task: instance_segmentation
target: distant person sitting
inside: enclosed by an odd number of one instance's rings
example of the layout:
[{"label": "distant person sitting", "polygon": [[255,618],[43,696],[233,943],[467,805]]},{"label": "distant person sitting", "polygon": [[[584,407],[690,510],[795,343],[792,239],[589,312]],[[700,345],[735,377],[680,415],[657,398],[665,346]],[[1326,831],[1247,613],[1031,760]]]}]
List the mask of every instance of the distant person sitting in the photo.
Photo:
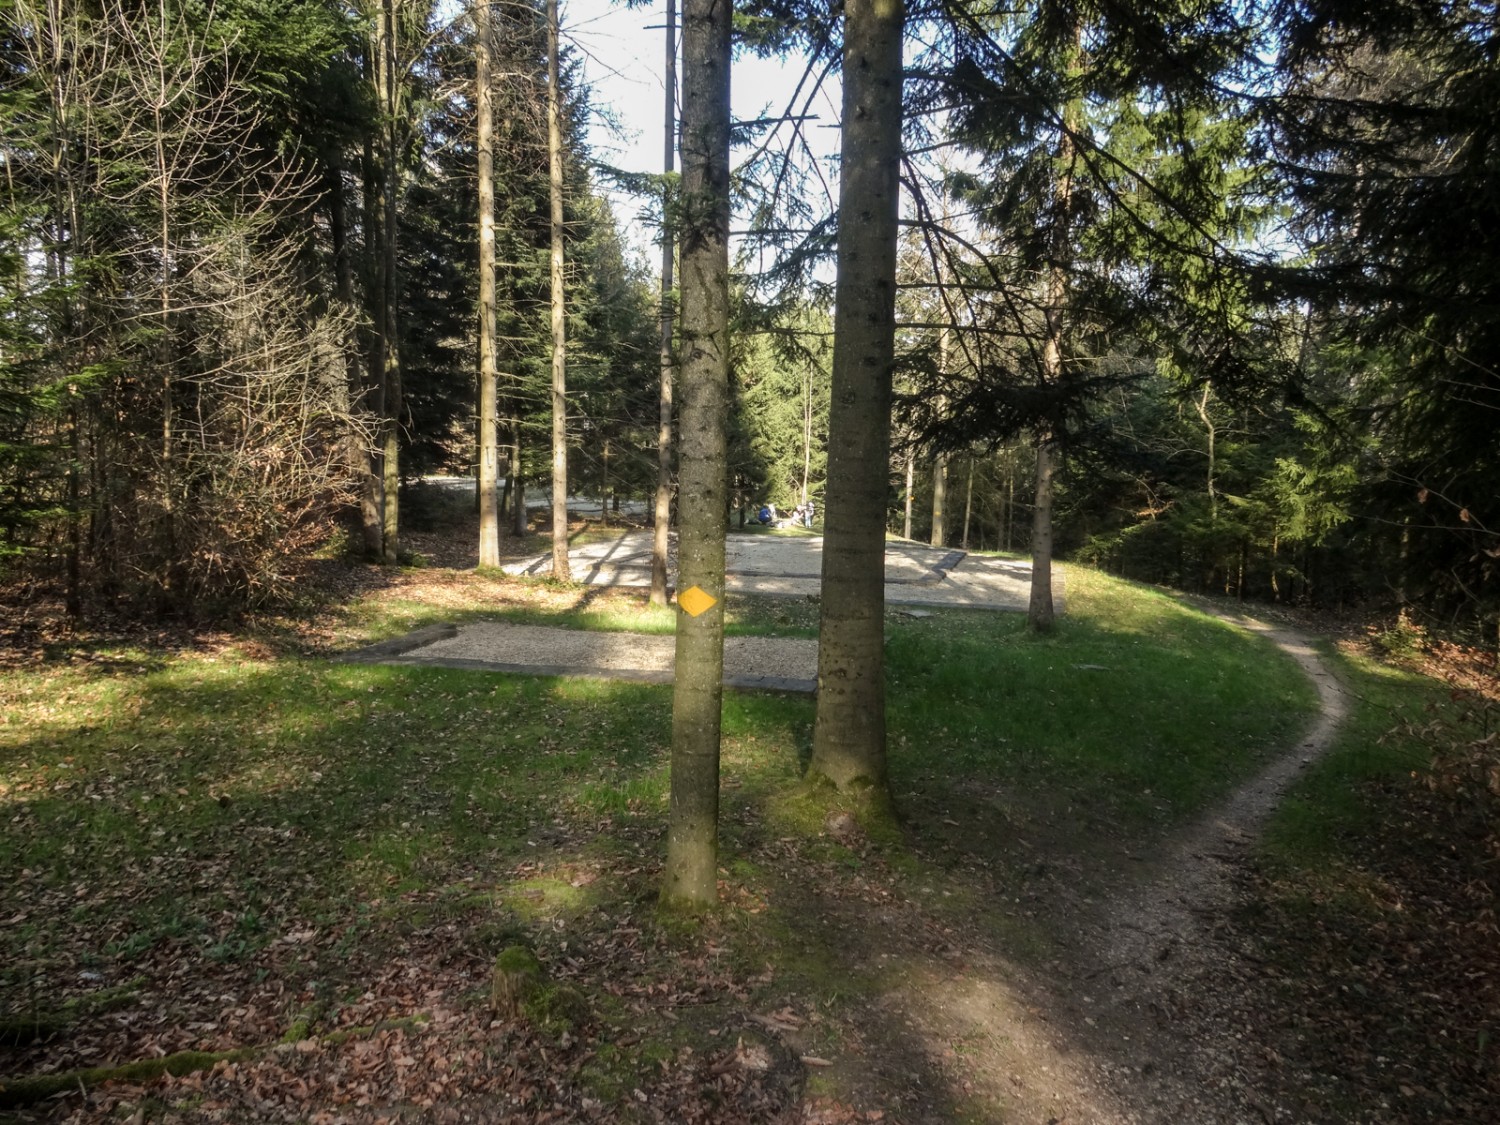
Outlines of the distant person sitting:
[{"label": "distant person sitting", "polygon": [[774,523],[776,516],[776,511],[773,504],[767,503],[760,508],[757,517],[760,523],[768,526]]}]

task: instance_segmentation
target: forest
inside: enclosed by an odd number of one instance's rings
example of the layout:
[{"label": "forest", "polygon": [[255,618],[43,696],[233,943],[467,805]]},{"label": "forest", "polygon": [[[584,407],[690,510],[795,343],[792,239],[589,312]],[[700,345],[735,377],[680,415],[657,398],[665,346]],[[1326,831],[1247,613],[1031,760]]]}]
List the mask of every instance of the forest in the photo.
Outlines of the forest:
[{"label": "forest", "polygon": [[[908,16],[897,346],[887,513],[890,530],[923,540],[1027,551],[1034,533],[1039,448],[1056,478],[1050,521],[1057,551],[1135,579],[1256,599],[1405,614],[1473,637],[1495,628],[1488,409],[1493,408],[1489,13],[1483,4],[914,4]],[[678,286],[624,242],[584,139],[590,98],[564,41],[558,75],[561,221],[550,220],[547,16],[539,3],[495,7],[486,87],[477,94],[474,18],[431,5],[250,0],[137,6],[6,3],[0,333],[0,553],[8,569],[63,582],[72,613],[103,605],[207,616],[284,598],[296,558],[341,533],[357,554],[400,558],[399,486],[431,471],[473,473],[489,440],[499,480],[546,487],[554,474],[554,421],[572,492],[648,500],[658,487],[660,346]],[[832,250],[838,234],[790,104],[783,119],[736,125],[734,321],[730,470],[737,504],[821,499],[826,466]],[[817,6],[742,4],[736,50],[807,57],[809,88],[835,55],[838,27]],[[675,171],[632,183],[670,245]],[[551,303],[565,307],[565,390],[553,400]],[[491,266],[480,265],[480,147],[490,168]],[[482,414],[481,347],[499,388]],[[490,283],[487,345],[477,329],[483,273]],[[562,233],[560,285],[548,266],[554,226]]]},{"label": "forest", "polygon": [[[1500,404],[1499,10],[1476,0],[618,0],[660,39],[659,172],[622,170],[591,147],[618,107],[590,89],[585,0],[0,0],[0,868],[0,1104],[30,1120],[926,1121],[931,1120],[1483,1120],[1500,1102],[1494,968],[1500,538],[1491,414]],[[892,586],[945,582],[955,563],[1028,591],[1007,607],[892,599]],[[650,543],[650,593],[579,579],[578,558],[627,534]],[[568,670],[564,632],[641,655],[670,634],[665,678]],[[410,656],[480,626],[539,631],[543,660]],[[817,560],[812,590],[745,585],[744,543]],[[771,59],[795,79],[753,118],[730,112],[737,72]],[[780,687],[729,691],[729,647],[768,640]]]}]

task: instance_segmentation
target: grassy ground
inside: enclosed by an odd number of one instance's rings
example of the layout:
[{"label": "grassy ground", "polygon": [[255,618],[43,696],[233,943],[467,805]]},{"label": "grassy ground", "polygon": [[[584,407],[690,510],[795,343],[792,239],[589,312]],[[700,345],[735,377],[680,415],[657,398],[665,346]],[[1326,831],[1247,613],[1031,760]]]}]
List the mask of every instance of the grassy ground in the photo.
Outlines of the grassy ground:
[{"label": "grassy ground", "polygon": [[[1070,568],[1068,613],[1055,637],[1028,637],[1018,616],[939,610],[931,618],[888,617],[892,776],[904,825],[875,839],[836,828],[798,786],[811,739],[812,703],[795,697],[732,695],[725,702],[722,914],[687,929],[658,920],[652,908],[666,804],[670,690],[658,686],[513,678],[460,670],[332,664],[317,651],[387,637],[428,620],[497,615],[580,628],[665,630],[671,621],[633,596],[467,575],[412,574],[376,589],[360,588],[295,651],[287,627],[176,648],[80,639],[44,650],[45,660],[0,672],[0,871],[0,1012],[22,1022],[69,1012],[63,1031],[0,1047],[0,1074],[11,1076],[187,1050],[222,1051],[294,1037],[311,1044],[297,1071],[281,1054],[254,1064],[290,1119],[361,1097],[402,1107],[444,1095],[391,1086],[398,1064],[359,1096],[353,1046],[321,1047],[316,1036],[425,1015],[437,1029],[390,1031],[389,1058],[468,1058],[469,1096],[513,1097],[517,1082],[535,1099],[628,1121],[637,1092],[680,1120],[761,1120],[810,1092],[843,1106],[879,1090],[861,1053],[902,1048],[898,1039],[876,1044],[856,1023],[892,979],[869,922],[905,904],[889,935],[940,955],[954,928],[982,914],[1016,958],[1043,959],[1050,939],[1042,919],[1015,903],[1045,863],[1082,884],[1116,875],[1131,853],[1218,799],[1289,741],[1309,716],[1313,695],[1291,664],[1254,637],[1152,591]],[[587,1014],[553,1020],[544,1011],[507,1048],[531,1061],[503,1075],[486,1009],[489,963],[517,940],[534,948]],[[808,600],[740,599],[730,605],[732,631],[808,635],[817,611]],[[244,1085],[221,1068],[205,1087],[152,1094],[151,1112],[209,1120],[181,1099],[244,1111]],[[939,1095],[945,1062],[931,1062],[923,1113],[984,1120],[987,1103],[961,1092]],[[808,1057],[852,1060],[827,1068],[784,1059],[785,1043]]]}]

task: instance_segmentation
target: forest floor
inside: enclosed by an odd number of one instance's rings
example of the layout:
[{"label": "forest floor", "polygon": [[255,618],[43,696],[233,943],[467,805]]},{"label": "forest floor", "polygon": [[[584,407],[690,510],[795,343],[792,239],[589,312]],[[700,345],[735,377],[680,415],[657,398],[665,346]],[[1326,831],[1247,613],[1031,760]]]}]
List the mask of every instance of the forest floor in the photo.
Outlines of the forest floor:
[{"label": "forest floor", "polygon": [[[1463,683],[1462,714],[1423,712],[1452,693],[1368,658],[1365,636],[1312,645],[1289,619],[1226,628],[1173,602],[1075,572],[1079,617],[1037,649],[1008,616],[941,610],[933,621],[889,617],[893,761],[901,824],[863,823],[796,786],[812,715],[806,699],[748,695],[726,700],[720,913],[693,925],[656,914],[670,698],[655,686],[534,680],[451,670],[339,665],[326,658],[443,619],[665,628],[631,594],[475,575],[468,529],[416,525],[411,539],[430,566],[402,572],[320,563],[301,612],[231,630],[68,628],[38,589],[13,591],[0,625],[0,865],[17,876],[0,884],[0,1110],[18,1121],[450,1121],[1211,1123],[1473,1121],[1498,1119],[1495,811],[1484,759],[1426,752],[1484,741],[1494,677],[1474,654],[1430,648],[1422,658]],[[497,952],[515,942],[535,950],[547,977],[519,1021],[492,1012],[487,987]],[[817,606],[803,598],[750,600],[730,623],[737,634],[813,636]],[[100,1086],[86,1070],[141,1061]],[[1014,708],[1041,708],[1036,735]]]}]

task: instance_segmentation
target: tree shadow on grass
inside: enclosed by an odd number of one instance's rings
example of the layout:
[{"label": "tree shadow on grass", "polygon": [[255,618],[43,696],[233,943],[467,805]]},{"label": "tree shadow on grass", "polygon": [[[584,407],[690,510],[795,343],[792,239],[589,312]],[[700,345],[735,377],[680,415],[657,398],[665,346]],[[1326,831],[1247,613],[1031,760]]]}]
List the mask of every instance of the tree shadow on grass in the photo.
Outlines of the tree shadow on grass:
[{"label": "tree shadow on grass", "polygon": [[[671,693],[661,686],[546,680],[435,668],[398,668],[186,654],[109,682],[84,718],[40,718],[4,742],[0,863],[24,875],[0,888],[2,1002],[13,1009],[37,992],[61,998],[146,976],[152,995],[119,1015],[156,1026],[163,1050],[276,1034],[307,1002],[352,1006],[413,948],[443,947],[475,974],[494,943],[520,933],[587,987],[612,1020],[650,1019],[656,1046],[686,1046],[669,1015],[686,1004],[704,1013],[701,1046],[736,1025],[683,977],[706,972],[734,1000],[721,1009],[741,1021],[792,1005],[809,1036],[785,1035],[802,1054],[835,1053],[833,1068],[811,1067],[810,1089],[931,1120],[980,1119],[1011,1104],[1066,1104],[1065,1080],[1048,1089],[1032,1067],[1017,1088],[1003,1069],[1021,1054],[981,1038],[1026,1025],[1044,1005],[1052,1024],[1029,1043],[1069,1082],[1088,1053],[1085,1019],[1034,982],[1054,938],[1013,899],[1073,880],[1065,861],[1044,877],[1027,865],[1018,837],[1050,849],[1083,845],[1046,818],[1118,826],[1099,838],[1116,852],[1125,836],[1149,837],[1155,809],[1115,791],[1186,761],[1172,723],[1082,726],[1078,711],[1167,708],[1181,644],[1204,639],[1188,624],[1174,641],[1127,628],[1082,630],[1045,643],[994,635],[1004,618],[946,613],[892,629],[892,765],[910,834],[902,845],[861,850],[777,818],[775,799],[798,784],[813,713],[808,700],[744,696],[725,703],[725,917],[683,937],[660,929],[652,911],[665,808]],[[67,1064],[112,1032],[101,1017],[76,1038],[24,1049],[4,1069]],[[1254,655],[1235,643],[1222,658],[1193,658],[1209,684],[1233,684]],[[1195,729],[1194,753],[1208,757],[1234,708],[1226,703]],[[653,989],[638,1010],[620,1010],[612,987]],[[709,949],[722,943],[741,968],[721,974]],[[1056,694],[1029,728],[1016,709]],[[256,1016],[223,1020],[227,997]],[[816,1009],[835,1027],[825,1039],[810,1017]],[[985,1005],[1016,1022],[990,1022]]]},{"label": "tree shadow on grass", "polygon": [[[0,862],[22,875],[0,887],[0,909],[10,922],[0,939],[0,1010],[23,1012],[39,993],[50,1006],[139,980],[150,982],[122,1003],[44,1042],[6,1049],[2,1069],[14,1075],[148,1050],[221,1049],[274,1041],[311,1004],[328,1020],[373,992],[387,998],[391,965],[440,939],[439,964],[480,971],[497,943],[522,936],[586,988],[607,1019],[646,1023],[640,1051],[713,1051],[723,1043],[710,1032],[750,1035],[781,993],[721,974],[733,999],[685,985],[728,921],[682,937],[658,928],[653,907],[663,826],[670,695],[663,687],[518,678],[444,669],[331,666],[309,661],[220,661],[185,655],[115,686],[87,733],[53,724],[8,741],[1,763],[8,816],[0,827]],[[795,747],[807,737],[807,702],[747,699],[727,705],[727,738],[747,748],[726,778],[754,799],[796,774]],[[909,1066],[929,1108],[951,1110],[916,1038]],[[484,978],[475,975],[450,1003],[480,1004]],[[621,1013],[613,996],[660,996],[643,1010]],[[768,920],[764,932],[791,930],[798,919]],[[420,979],[402,986],[422,996]]]}]

